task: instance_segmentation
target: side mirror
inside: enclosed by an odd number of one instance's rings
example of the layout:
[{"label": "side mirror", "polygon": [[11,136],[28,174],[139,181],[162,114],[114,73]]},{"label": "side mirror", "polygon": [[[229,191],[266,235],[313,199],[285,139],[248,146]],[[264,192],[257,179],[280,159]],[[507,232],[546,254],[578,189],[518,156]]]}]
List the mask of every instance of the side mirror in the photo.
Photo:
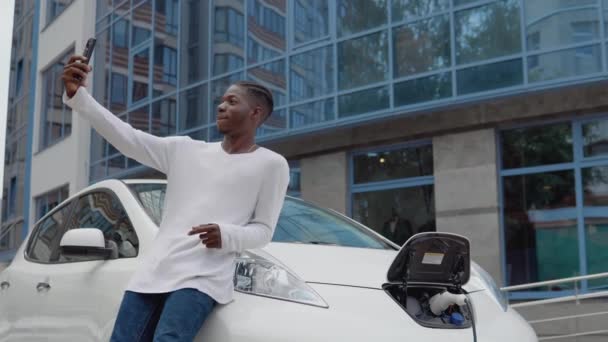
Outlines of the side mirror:
[{"label": "side mirror", "polygon": [[96,228],[78,228],[68,230],[63,236],[60,242],[60,251],[62,255],[74,257],[88,257],[92,259],[109,259],[117,257],[117,248],[111,248],[116,246],[111,244],[107,248],[105,241],[104,236],[101,230]]}]

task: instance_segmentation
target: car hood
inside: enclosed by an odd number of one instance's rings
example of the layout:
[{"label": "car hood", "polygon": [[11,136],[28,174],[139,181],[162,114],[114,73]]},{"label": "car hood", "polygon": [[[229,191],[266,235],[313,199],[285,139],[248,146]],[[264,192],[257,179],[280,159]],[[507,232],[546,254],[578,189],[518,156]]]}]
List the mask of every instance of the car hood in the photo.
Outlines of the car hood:
[{"label": "car hood", "polygon": [[381,289],[383,284],[387,282],[386,273],[397,253],[395,250],[387,250],[334,246],[288,243],[271,243],[263,250],[268,254],[289,269],[306,282],[321,283],[352,286],[365,287]]},{"label": "car hood", "polygon": [[[374,249],[336,246],[272,242],[261,251],[257,250],[262,256],[286,267],[306,282],[362,287],[377,289],[382,289],[382,285],[388,282],[387,277],[387,272],[398,255],[398,251],[394,250]],[[468,283],[463,286],[467,291],[476,291],[485,289],[485,285],[480,279],[477,273],[477,264],[471,263],[471,275]]]}]

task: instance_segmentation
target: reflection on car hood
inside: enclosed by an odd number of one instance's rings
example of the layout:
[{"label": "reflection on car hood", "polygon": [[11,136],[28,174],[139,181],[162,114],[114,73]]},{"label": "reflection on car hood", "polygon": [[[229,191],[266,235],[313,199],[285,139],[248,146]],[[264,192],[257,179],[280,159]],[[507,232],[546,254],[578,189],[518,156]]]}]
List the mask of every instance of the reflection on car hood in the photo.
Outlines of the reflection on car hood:
[{"label": "reflection on car hood", "polygon": [[272,243],[263,249],[306,282],[312,282],[374,288],[381,289],[386,280],[386,273],[398,251],[335,246],[286,243]]}]

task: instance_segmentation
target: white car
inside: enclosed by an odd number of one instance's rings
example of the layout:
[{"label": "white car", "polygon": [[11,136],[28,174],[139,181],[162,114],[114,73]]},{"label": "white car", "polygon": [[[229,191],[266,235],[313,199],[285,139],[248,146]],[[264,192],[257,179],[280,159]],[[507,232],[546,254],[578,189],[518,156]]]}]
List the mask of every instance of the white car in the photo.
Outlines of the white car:
[{"label": "white car", "polygon": [[[234,281],[236,291],[233,303],[217,306],[197,336],[196,341],[214,342],[335,341],[516,341],[520,342],[537,341],[534,331],[506,302],[489,275],[470,260],[468,240],[457,235],[438,233],[422,233],[411,238],[401,249],[370,229],[338,213],[318,208],[300,200],[287,197],[272,243],[263,249],[248,251],[237,258]],[[36,223],[7,269],[0,273],[0,341],[108,341],[124,289],[141,256],[146,253],[157,231],[162,214],[166,182],[155,180],[106,180],[88,187],[59,205]],[[438,303],[440,296],[449,302]]]}]

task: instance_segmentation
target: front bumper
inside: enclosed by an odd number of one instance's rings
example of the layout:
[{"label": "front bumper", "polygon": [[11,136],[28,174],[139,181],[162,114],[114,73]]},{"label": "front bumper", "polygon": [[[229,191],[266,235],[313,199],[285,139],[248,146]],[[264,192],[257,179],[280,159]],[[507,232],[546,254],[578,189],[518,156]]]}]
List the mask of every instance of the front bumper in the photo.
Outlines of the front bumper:
[{"label": "front bumper", "polygon": [[[375,341],[432,341],[469,342],[473,341],[473,329],[435,329],[422,327],[411,319],[407,313],[382,290],[321,284],[310,284],[330,305],[328,309],[240,293],[236,293],[234,303],[218,306],[208,320],[195,341],[252,342],[273,342],[286,341],[295,342],[348,341],[352,342]],[[477,341],[482,342],[536,342],[537,338],[529,325],[513,310],[504,311],[483,291],[471,294],[476,318]]]}]

